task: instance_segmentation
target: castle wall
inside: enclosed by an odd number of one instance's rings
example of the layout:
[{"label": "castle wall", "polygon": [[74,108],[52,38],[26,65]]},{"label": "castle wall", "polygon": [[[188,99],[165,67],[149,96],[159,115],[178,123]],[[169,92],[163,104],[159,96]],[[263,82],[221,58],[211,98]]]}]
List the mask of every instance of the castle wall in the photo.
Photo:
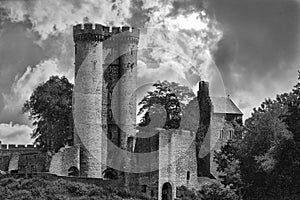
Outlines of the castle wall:
[{"label": "castle wall", "polygon": [[162,200],[162,189],[164,184],[168,183],[171,185],[172,191],[172,198],[176,197],[176,165],[175,167],[176,154],[174,154],[176,146],[176,140],[174,136],[171,131],[163,130],[161,130],[159,136],[159,173],[158,180],[159,178],[158,189],[158,200]]},{"label": "castle wall", "polygon": [[59,152],[55,154],[52,158],[49,171],[50,173],[55,174],[61,176],[68,176],[68,170],[72,167],[76,167],[80,172],[80,146],[78,145],[75,146],[62,148]]},{"label": "castle wall", "polygon": [[199,188],[198,182],[197,169],[197,165],[196,148],[195,139],[196,135],[194,132],[182,130],[160,130],[159,145],[159,185],[159,189],[158,196],[161,200],[162,192],[162,188],[165,183],[170,183],[172,187],[173,198],[176,197],[176,187],[179,187],[183,185],[189,188]]},{"label": "castle wall", "polygon": [[197,166],[196,151],[195,138],[195,134],[194,132],[186,131],[178,131],[176,137],[175,136],[176,142],[176,148],[175,152],[177,157],[175,162],[176,168],[176,186],[178,187],[182,185],[183,185],[191,189],[192,188],[197,188],[198,186],[197,175]]},{"label": "castle wall", "polygon": [[40,172],[45,171],[46,167],[45,158],[45,153],[43,153],[35,148],[34,145],[24,145],[6,144],[2,144],[0,150],[0,170],[3,171],[9,172],[14,171],[14,172],[23,173]]},{"label": "castle wall", "polygon": [[136,88],[137,74],[137,49],[139,33],[138,30],[129,31],[128,27],[122,27],[122,29],[115,27],[112,28],[113,35],[102,43],[104,43],[104,52],[110,52],[105,55],[105,64],[106,68],[104,76],[105,83],[107,90],[107,111],[108,139],[113,142],[108,144],[108,151],[107,162],[109,166],[113,166],[116,158],[120,159],[119,163],[123,166],[125,171],[130,171],[131,166],[134,162],[131,157],[124,153],[121,157],[117,148],[130,151],[130,142],[127,138],[135,136],[136,112],[136,96],[134,93]]},{"label": "castle wall", "polygon": [[[143,155],[141,156],[136,156],[136,164],[138,169],[137,172],[145,172],[136,174],[137,185],[138,191],[146,193],[150,196],[157,197],[158,195],[158,183],[159,177],[158,179],[159,173],[158,171],[159,167],[158,153],[159,143],[159,134],[157,130],[152,130],[153,132],[147,130],[141,130],[137,135],[136,143],[135,144],[134,153]],[[152,133],[153,135],[149,137],[144,136],[148,133]]]},{"label": "castle wall", "polygon": [[44,172],[46,169],[46,164],[47,166],[46,159],[46,153],[40,153],[42,152],[34,153],[25,153],[27,152],[20,154],[19,158],[18,169],[18,173],[25,173],[40,172]]},{"label": "castle wall", "polygon": [[[107,165],[113,165],[113,159],[117,157],[115,148],[119,147],[125,150],[127,147],[127,137],[134,134],[136,106],[136,97],[132,94],[136,88],[136,76],[137,52],[134,51],[137,47],[139,36],[139,30],[126,27],[114,27],[110,28],[99,24],[79,24],[73,27],[73,34],[75,45],[75,95],[73,99],[75,107],[75,131],[74,144],[81,144],[81,168],[82,176],[95,177],[102,177],[102,173],[106,168]],[[122,158],[126,165],[128,158]],[[107,142],[107,137],[111,142]]]},{"label": "castle wall", "polygon": [[157,197],[158,195],[158,188],[159,178],[159,174],[158,170],[157,170],[149,172],[139,174],[135,177],[137,177],[138,187],[137,185],[139,193],[140,192],[143,192],[149,195],[150,196]]},{"label": "castle wall", "polygon": [[214,155],[214,151],[216,150],[220,150],[223,144],[220,139],[219,141],[220,131],[224,128],[225,118],[225,114],[213,114],[211,117],[211,123],[210,148],[210,156],[208,161],[210,172],[214,177],[218,178],[219,173],[216,171],[217,167],[217,164],[213,161]]},{"label": "castle wall", "polygon": [[217,166],[218,166],[216,162],[214,162],[214,152],[217,151],[221,150],[221,147],[225,145],[228,140],[230,139],[230,135],[229,131],[234,129],[233,125],[230,122],[226,121],[226,114],[214,113],[211,118],[211,131],[210,152],[210,156],[209,165],[211,174],[217,179],[220,174],[221,173],[217,171]]}]

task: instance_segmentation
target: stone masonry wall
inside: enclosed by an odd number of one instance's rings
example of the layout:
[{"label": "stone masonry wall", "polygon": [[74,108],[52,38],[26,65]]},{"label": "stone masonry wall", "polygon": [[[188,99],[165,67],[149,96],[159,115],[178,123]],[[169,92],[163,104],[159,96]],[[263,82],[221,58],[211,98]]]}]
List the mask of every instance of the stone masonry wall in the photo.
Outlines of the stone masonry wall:
[{"label": "stone masonry wall", "polygon": [[176,140],[174,136],[173,138],[173,134],[172,131],[165,130],[161,129],[160,131],[159,138],[159,175],[158,180],[159,178],[158,191],[158,200],[162,200],[162,188],[165,183],[169,183],[171,185],[172,189],[172,199],[177,196],[176,195],[176,165],[175,167],[176,154],[174,154],[176,147]]},{"label": "stone masonry wall", "polygon": [[183,185],[190,189],[194,188],[198,188],[197,169],[196,144],[195,146],[195,132],[187,131],[182,131],[176,131],[176,133],[174,137],[175,141],[175,150],[174,152],[176,156],[175,167],[176,165],[176,187],[179,187]]},{"label": "stone masonry wall", "polygon": [[6,144],[2,144],[0,147],[0,170],[3,171],[17,170],[19,174],[20,173],[25,173],[25,171],[30,172],[40,172],[45,170],[45,164],[44,160],[45,154],[40,151],[33,146],[35,145],[24,145]]},{"label": "stone masonry wall", "polygon": [[[102,97],[103,57],[103,44],[99,41],[90,40],[84,37],[92,27],[86,26],[82,30],[76,26],[74,27],[75,55],[75,84],[73,101],[74,113],[75,130],[74,145],[79,144],[81,147],[80,160],[81,176],[94,177],[101,177],[103,169],[101,164],[102,160],[102,136],[103,132],[102,127]],[[83,32],[79,34],[80,30]]]},{"label": "stone masonry wall", "polygon": [[[102,177],[102,173],[106,168],[106,164],[110,165],[112,161],[116,156],[115,146],[126,149],[127,145],[127,135],[135,133],[134,129],[136,108],[136,98],[131,96],[136,88],[136,70],[137,56],[136,49],[139,37],[139,30],[126,27],[108,27],[97,24],[79,24],[73,27],[73,35],[75,43],[75,89],[74,106],[76,110],[75,123],[76,132],[74,142],[76,144],[81,144],[82,148],[81,157],[81,167],[83,176],[94,177]],[[124,158],[125,163],[128,159]]]},{"label": "stone masonry wall", "polygon": [[62,148],[59,152],[55,154],[52,158],[49,171],[50,173],[55,174],[61,176],[68,176],[68,170],[72,167],[76,167],[79,171],[80,169],[80,145],[74,145],[76,146]]},{"label": "stone masonry wall", "polygon": [[[217,151],[221,150],[221,147],[226,144],[226,143],[229,139],[229,132],[230,130],[234,130],[233,125],[229,122],[225,120],[226,116],[226,114],[219,114],[215,113],[212,115],[211,132],[211,140],[210,147],[211,145],[210,152],[210,171],[212,175],[217,179],[220,174],[217,170],[217,164],[213,161],[214,156],[214,152]],[[222,134],[221,136],[221,132],[222,130]]]},{"label": "stone masonry wall", "polygon": [[182,130],[164,130],[160,130],[159,153],[159,184],[158,199],[161,199],[162,191],[162,187],[164,183],[170,183],[172,187],[173,199],[176,195],[176,187],[179,187],[183,185],[189,188],[199,188],[197,173],[197,165],[196,148],[195,139],[196,135],[194,132]]}]

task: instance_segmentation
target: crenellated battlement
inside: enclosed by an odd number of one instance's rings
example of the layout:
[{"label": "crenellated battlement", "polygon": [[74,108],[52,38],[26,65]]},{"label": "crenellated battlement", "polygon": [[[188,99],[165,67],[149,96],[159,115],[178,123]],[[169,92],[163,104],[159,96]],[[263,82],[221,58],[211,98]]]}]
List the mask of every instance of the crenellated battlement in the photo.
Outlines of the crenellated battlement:
[{"label": "crenellated battlement", "polygon": [[36,149],[36,146],[34,145],[24,145],[18,144],[20,145],[14,144],[1,144],[0,146],[0,150],[32,150]]},{"label": "crenellated battlement", "polygon": [[[108,39],[113,40],[121,40],[119,39],[127,40],[131,40],[135,41],[136,40],[138,41],[140,31],[138,29],[126,26],[120,27],[112,27],[106,26],[99,24],[86,23],[84,24],[78,24],[74,26],[73,27],[73,37],[75,42],[78,41],[101,41],[101,42]],[[113,36],[118,36],[116,37],[111,37]]]}]

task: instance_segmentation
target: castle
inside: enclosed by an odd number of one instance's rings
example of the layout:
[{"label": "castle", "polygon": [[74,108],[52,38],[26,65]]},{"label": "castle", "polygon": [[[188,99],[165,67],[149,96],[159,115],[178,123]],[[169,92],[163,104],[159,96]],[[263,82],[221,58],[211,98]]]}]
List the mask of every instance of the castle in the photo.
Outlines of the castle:
[{"label": "castle", "polygon": [[[122,179],[125,187],[132,187],[162,200],[170,200],[176,198],[176,187],[184,185],[190,188],[199,188],[202,183],[218,177],[218,173],[213,158],[213,152],[220,149],[223,144],[234,135],[234,127],[236,123],[242,124],[242,113],[229,97],[210,97],[208,83],[203,81],[199,82],[199,90],[196,98],[191,101],[183,112],[181,129],[174,130],[154,129],[151,137],[138,137],[147,134],[136,130],[136,103],[137,99],[135,92],[137,85],[137,53],[140,30],[128,27],[108,27],[98,24],[78,24],[73,27],[73,35],[75,46],[75,84],[73,100],[73,109],[75,129],[73,146],[63,148],[52,158],[49,172],[63,176],[78,176],[108,179]],[[8,148],[2,145],[0,151],[0,171],[20,170],[27,164],[19,161],[23,154],[20,150],[16,159],[15,147]],[[14,162],[16,167],[10,167]],[[41,167],[37,171],[43,171]]]}]

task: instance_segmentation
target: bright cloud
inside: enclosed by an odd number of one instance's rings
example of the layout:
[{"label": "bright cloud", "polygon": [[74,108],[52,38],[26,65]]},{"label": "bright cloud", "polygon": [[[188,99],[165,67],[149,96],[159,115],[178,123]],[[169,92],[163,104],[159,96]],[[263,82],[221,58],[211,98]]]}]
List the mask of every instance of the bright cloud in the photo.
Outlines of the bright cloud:
[{"label": "bright cloud", "polygon": [[2,123],[1,125],[0,123],[0,134],[1,142],[4,144],[30,144],[34,141],[30,138],[30,134],[32,133],[32,128],[26,125],[15,124],[9,123],[11,124],[6,124]]}]

